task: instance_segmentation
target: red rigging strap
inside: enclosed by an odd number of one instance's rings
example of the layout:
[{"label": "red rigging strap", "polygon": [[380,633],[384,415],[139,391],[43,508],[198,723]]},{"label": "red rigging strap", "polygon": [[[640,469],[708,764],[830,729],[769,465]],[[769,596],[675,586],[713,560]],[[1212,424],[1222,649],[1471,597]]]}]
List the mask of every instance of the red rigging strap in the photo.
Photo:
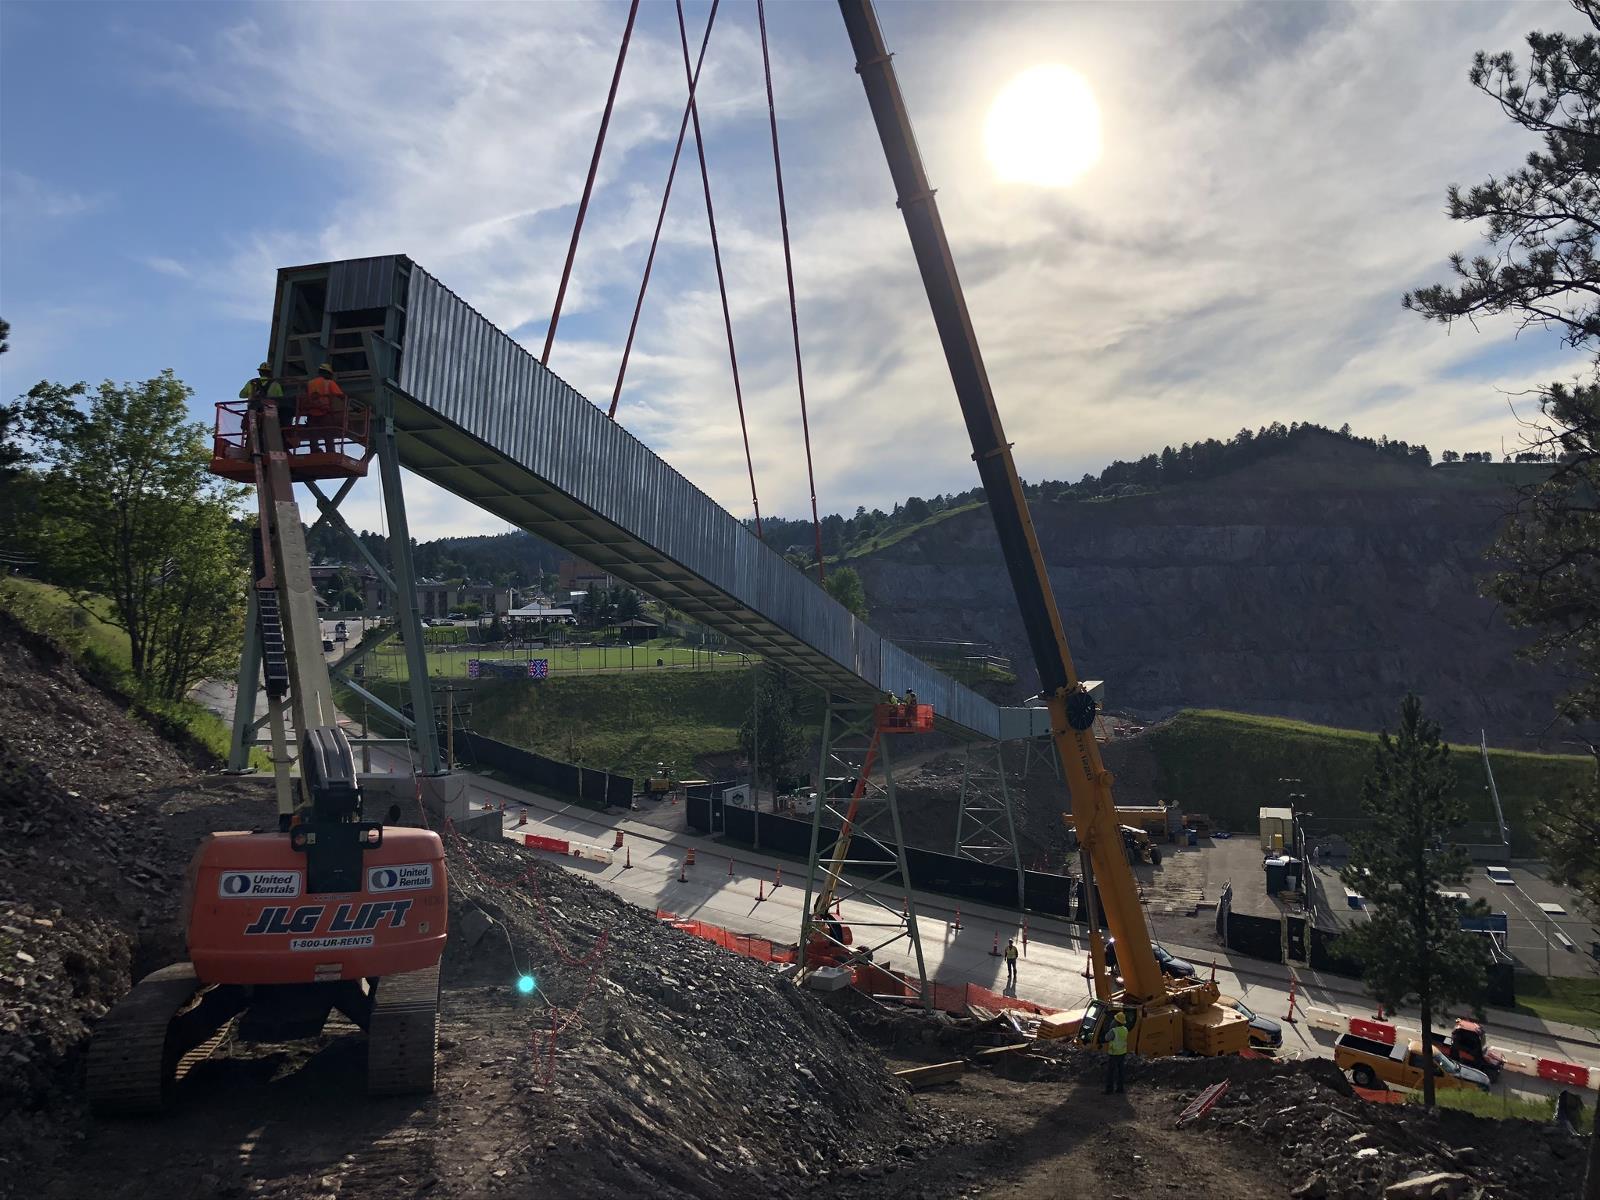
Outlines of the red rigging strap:
[{"label": "red rigging strap", "polygon": [[586,181],[576,218],[541,359],[542,364],[548,364],[582,228],[594,186],[596,175],[639,5],[639,0],[632,0],[621,42]]},{"label": "red rigging strap", "polygon": [[689,85],[689,98],[684,110],[657,220],[638,295],[607,416],[614,420],[626,371],[654,261],[665,216],[688,125],[696,87],[720,0],[713,0],[693,76]]},{"label": "red rigging strap", "polygon": [[[691,90],[689,109],[694,128],[696,146],[705,199],[712,248],[730,357],[730,362],[752,495],[756,531],[759,538],[763,538],[762,527],[751,456],[729,305],[716,227],[702,134],[696,102]],[[682,54],[686,80],[692,90],[695,80],[691,67],[681,0],[676,0]]]},{"label": "red rigging strap", "polygon": [[796,294],[776,119],[773,87],[763,0],[757,0],[757,8],[771,135],[787,282],[800,406],[812,510],[819,583],[825,582],[822,542],[810,439],[801,349],[798,328]]}]

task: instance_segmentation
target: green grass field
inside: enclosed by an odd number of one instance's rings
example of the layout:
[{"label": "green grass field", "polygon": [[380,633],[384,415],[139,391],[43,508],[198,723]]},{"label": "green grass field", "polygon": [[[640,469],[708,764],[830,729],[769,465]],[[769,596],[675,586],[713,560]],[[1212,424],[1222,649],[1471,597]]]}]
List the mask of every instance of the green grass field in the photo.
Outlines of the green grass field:
[{"label": "green grass field", "polygon": [[[467,679],[469,660],[523,662],[533,658],[545,658],[553,674],[595,672],[647,672],[670,668],[678,671],[746,669],[757,659],[737,652],[708,651],[682,645],[677,639],[657,639],[634,646],[563,646],[537,650],[518,650],[428,646],[429,677]],[[368,679],[405,681],[409,674],[401,645],[393,641],[367,659],[366,675]]]},{"label": "green grass field", "polygon": [[1515,983],[1518,1010],[1548,1021],[1555,1021],[1600,1030],[1600,978],[1593,976],[1565,977],[1545,977],[1529,974],[1518,974]]},{"label": "green grass field", "polygon": [[[1208,814],[1220,827],[1237,831],[1256,829],[1260,807],[1282,805],[1287,791],[1305,792],[1306,799],[1295,806],[1323,818],[1359,818],[1362,782],[1370,770],[1377,739],[1371,734],[1280,719],[1211,710],[1186,710],[1167,723],[1148,732],[1166,795],[1186,797],[1185,807]],[[1560,796],[1593,778],[1593,760],[1583,756],[1559,756],[1490,749],[1490,758],[1507,822],[1512,827],[1514,851],[1523,855],[1535,850],[1530,812],[1535,801]],[[1451,761],[1470,804],[1470,820],[1490,823],[1494,815],[1477,746],[1452,746]],[[1299,779],[1299,784],[1279,784],[1279,778]]]},{"label": "green grass field", "polygon": [[[1555,1099],[1511,1094],[1503,1089],[1498,1093],[1487,1093],[1468,1088],[1441,1088],[1436,1090],[1436,1103],[1439,1108],[1468,1112],[1480,1117],[1495,1119],[1522,1119],[1545,1123],[1554,1119]],[[1422,1101],[1421,1091],[1407,1094],[1407,1103],[1420,1105]]]},{"label": "green grass field", "polygon": [[[158,728],[166,726],[195,740],[218,759],[226,760],[231,740],[227,724],[195,702],[148,701],[134,698],[137,689],[131,676],[129,642],[125,632],[102,618],[110,609],[104,600],[91,600],[87,612],[58,588],[29,579],[11,577],[0,579],[0,608],[8,612],[24,627],[58,641],[96,680],[129,698],[132,711]],[[253,753],[259,767],[271,765],[260,751]]]}]

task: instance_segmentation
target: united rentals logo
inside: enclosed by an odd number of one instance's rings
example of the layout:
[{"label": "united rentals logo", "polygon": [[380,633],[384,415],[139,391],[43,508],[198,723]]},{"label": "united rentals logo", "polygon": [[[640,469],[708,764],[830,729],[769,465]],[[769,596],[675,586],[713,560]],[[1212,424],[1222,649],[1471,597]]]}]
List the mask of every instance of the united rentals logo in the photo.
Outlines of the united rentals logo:
[{"label": "united rentals logo", "polygon": [[422,863],[370,868],[368,878],[368,891],[376,893],[403,890],[425,890],[433,887],[433,872],[431,863]]},{"label": "united rentals logo", "polygon": [[219,882],[219,894],[222,898],[241,899],[271,898],[278,899],[295,897],[301,895],[301,873],[297,871],[232,871],[221,874]]}]

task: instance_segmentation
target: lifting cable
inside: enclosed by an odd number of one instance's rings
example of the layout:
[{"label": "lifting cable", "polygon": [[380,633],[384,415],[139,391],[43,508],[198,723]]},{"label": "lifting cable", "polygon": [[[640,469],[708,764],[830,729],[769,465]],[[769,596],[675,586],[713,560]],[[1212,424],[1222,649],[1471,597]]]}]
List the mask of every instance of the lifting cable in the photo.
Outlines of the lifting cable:
[{"label": "lifting cable", "polygon": [[798,325],[796,296],[776,119],[773,87],[763,0],[757,0],[757,9],[779,209],[800,405],[812,512],[819,583],[825,583],[823,552],[811,447]]},{"label": "lifting cable", "polygon": [[695,91],[720,0],[713,0],[693,76],[689,84],[689,98],[684,111],[645,267],[607,416],[614,419],[646,291],[650,278],[664,220],[690,117]]},{"label": "lifting cable", "polygon": [[597,137],[564,266],[540,362],[547,366],[573,265],[581,231],[596,179],[597,171],[640,1],[632,0],[617,58]]},{"label": "lifting cable", "polygon": [[[716,227],[703,140],[696,101],[691,93],[689,107],[694,129],[696,147],[705,198],[710,236],[728,345],[734,387],[751,489],[757,538],[764,540],[751,456],[728,299]],[[692,89],[694,78],[690,64],[689,50],[682,8],[682,0],[676,0],[681,47],[686,79]]]}]

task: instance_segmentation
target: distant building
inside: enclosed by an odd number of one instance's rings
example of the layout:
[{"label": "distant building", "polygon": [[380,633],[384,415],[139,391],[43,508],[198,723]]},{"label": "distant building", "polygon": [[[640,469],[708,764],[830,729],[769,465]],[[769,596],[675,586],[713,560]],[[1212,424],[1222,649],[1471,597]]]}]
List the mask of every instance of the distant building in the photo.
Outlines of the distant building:
[{"label": "distant building", "polygon": [[570,559],[562,562],[558,569],[558,590],[570,596],[574,592],[583,593],[598,589],[608,589],[615,586],[615,578],[608,573],[580,560]]}]

